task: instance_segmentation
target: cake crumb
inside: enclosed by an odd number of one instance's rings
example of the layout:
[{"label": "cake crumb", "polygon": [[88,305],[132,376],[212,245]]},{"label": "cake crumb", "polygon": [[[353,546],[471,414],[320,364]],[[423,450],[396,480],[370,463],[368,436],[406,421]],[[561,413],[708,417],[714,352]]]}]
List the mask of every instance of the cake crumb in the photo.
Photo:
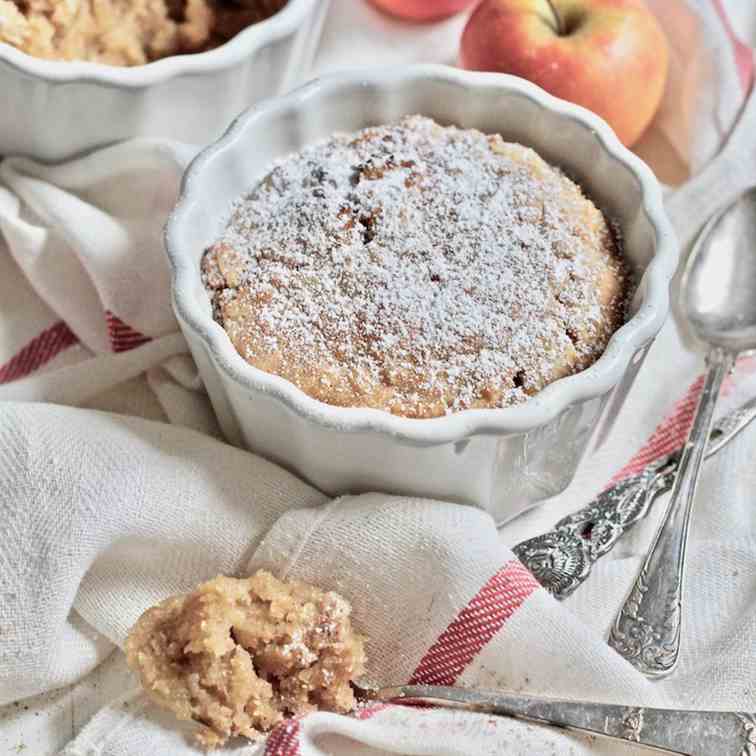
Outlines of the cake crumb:
[{"label": "cake crumb", "polygon": [[229,737],[240,735],[256,741],[287,717],[300,715],[319,709],[344,713],[354,710],[356,703],[350,683],[365,670],[364,639],[352,630],[349,603],[340,596],[297,581],[285,582],[262,570],[245,579],[220,576],[202,584],[189,594],[172,597],[143,613],[126,640],[127,661],[151,699],[183,720],[193,720],[201,724],[195,739],[208,749],[223,745]]}]

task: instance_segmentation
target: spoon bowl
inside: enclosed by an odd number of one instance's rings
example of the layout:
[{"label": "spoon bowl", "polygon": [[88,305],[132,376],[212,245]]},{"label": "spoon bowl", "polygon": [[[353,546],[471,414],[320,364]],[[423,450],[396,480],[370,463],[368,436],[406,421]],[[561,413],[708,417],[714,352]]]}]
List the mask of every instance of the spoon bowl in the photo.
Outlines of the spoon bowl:
[{"label": "spoon bowl", "polygon": [[746,351],[756,347],[756,189],[751,189],[710,221],[701,234],[690,255],[682,282],[682,309],[696,336],[708,345],[736,352]]}]

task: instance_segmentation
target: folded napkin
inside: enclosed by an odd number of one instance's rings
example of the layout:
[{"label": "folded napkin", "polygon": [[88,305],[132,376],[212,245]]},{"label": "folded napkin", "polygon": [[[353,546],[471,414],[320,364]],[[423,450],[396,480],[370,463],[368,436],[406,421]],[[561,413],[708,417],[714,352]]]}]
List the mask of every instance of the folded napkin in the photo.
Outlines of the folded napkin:
[{"label": "folded napkin", "polygon": [[[74,680],[97,665],[112,644],[121,645],[131,625],[146,607],[218,574],[245,574],[260,567],[338,591],[352,602],[357,629],[368,636],[368,678],[380,683],[419,682],[475,685],[635,703],[663,702],[663,696],[565,607],[552,600],[500,542],[491,517],[476,509],[447,503],[370,494],[325,502],[323,495],[268,462],[193,432],[144,420],[42,404],[10,403],[3,408],[0,449],[4,475],[2,522],[8,535],[0,546],[2,572],[0,700],[8,701]],[[66,754],[144,754],[147,731],[151,750],[161,753],[190,753],[183,728],[168,726],[139,698],[126,711],[118,703],[99,714]],[[452,720],[471,730],[471,742],[457,747],[459,753],[472,753],[475,740],[490,749],[516,736],[524,745],[574,740],[503,721],[401,709],[374,713],[376,723],[368,740],[388,749],[411,735],[391,726],[401,721],[417,735],[431,720],[439,726],[431,753],[436,753]],[[362,740],[360,725],[332,715],[319,715],[282,729],[283,734],[301,727],[302,754],[319,753],[311,738],[334,731]],[[148,711],[149,730],[141,716],[134,722],[134,710]],[[586,752],[588,745],[574,742],[575,753]]]},{"label": "folded napkin", "polygon": [[[86,674],[122,641],[143,609],[216,574],[247,574],[261,567],[340,592],[351,601],[357,629],[368,636],[368,679],[385,685],[407,681],[487,687],[630,704],[756,708],[752,685],[756,662],[751,642],[756,629],[756,515],[748,495],[756,484],[752,462],[756,425],[706,468],[691,541],[683,658],[679,672],[661,685],[648,682],[605,644],[604,636],[629,574],[637,567],[640,551],[623,544],[623,554],[607,561],[571,601],[560,604],[550,597],[502,544],[490,516],[477,509],[442,502],[369,494],[327,501],[323,495],[276,466],[196,432],[163,423],[39,403],[7,403],[0,423],[0,507],[4,537],[0,543],[0,628],[0,703],[59,686]],[[355,753],[359,743],[375,752],[451,754],[614,753],[611,746],[499,718],[395,706],[363,709],[356,719],[322,713],[279,726],[265,746],[269,754]],[[63,752],[69,756],[137,756],[150,751],[173,756],[195,752],[187,739],[192,725],[179,725],[140,695],[135,688],[108,704]],[[727,408],[756,391],[756,367],[723,399]],[[252,746],[234,744],[231,753],[253,753]]]},{"label": "folded napkin", "polygon": [[[0,243],[0,701],[9,702],[75,682],[102,664],[122,665],[121,644],[128,626],[148,605],[218,573],[243,574],[260,566],[340,591],[353,602],[357,626],[369,636],[370,676],[380,682],[423,681],[497,687],[632,703],[756,709],[754,635],[756,631],[756,526],[748,493],[754,489],[753,429],[719,455],[704,473],[693,532],[682,666],[674,677],[651,686],[608,648],[603,639],[644,553],[661,507],[595,567],[591,580],[562,605],[549,598],[514,560],[507,546],[545,529],[601,490],[612,477],[635,470],[683,440],[697,398],[700,357],[686,347],[673,320],[659,336],[611,438],[582,467],[570,491],[496,532],[487,514],[451,504],[368,495],[327,502],[321,494],[269,463],[220,443],[211,409],[171,312],[160,232],[192,148],[161,140],[137,140],[53,168],[11,157],[0,166]],[[673,42],[673,70],[660,116],[637,150],[671,183],[694,177],[669,195],[668,206],[680,234],[687,242],[715,207],[756,180],[756,151],[746,135],[756,128],[756,99],[743,109],[753,72],[751,51],[735,40],[718,0],[651,0]],[[374,753],[615,753],[617,749],[541,728],[467,714],[392,706],[365,710],[355,719],[320,713],[279,728],[266,745],[270,754]],[[355,0],[337,0],[329,18],[317,71],[345,63],[426,61],[453,62],[462,18],[428,28],[397,24]],[[120,699],[97,693],[97,704],[105,707],[64,751],[70,756],[191,753],[186,731],[133,692]],[[753,361],[743,361],[723,400],[725,409],[756,393]],[[0,753],[22,744],[9,713],[0,729]],[[121,669],[112,688],[133,686],[133,678]],[[51,754],[56,735],[31,753]],[[110,414],[49,404],[106,409]]]}]

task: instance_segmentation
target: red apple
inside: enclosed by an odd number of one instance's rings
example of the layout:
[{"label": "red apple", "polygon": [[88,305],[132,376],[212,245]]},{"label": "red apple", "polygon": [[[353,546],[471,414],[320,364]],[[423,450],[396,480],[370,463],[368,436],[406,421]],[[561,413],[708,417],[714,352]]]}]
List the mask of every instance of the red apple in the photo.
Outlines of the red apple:
[{"label": "red apple", "polygon": [[465,9],[473,4],[474,0],[370,0],[374,5],[385,12],[400,18],[413,21],[434,21],[449,17]]},{"label": "red apple", "polygon": [[663,95],[667,74],[669,55],[668,42],[657,20],[641,0],[483,0],[471,16],[464,30],[461,46],[461,65],[468,69],[509,73],[528,79],[556,96],[586,107],[604,118],[626,146],[634,144],[652,120]]}]

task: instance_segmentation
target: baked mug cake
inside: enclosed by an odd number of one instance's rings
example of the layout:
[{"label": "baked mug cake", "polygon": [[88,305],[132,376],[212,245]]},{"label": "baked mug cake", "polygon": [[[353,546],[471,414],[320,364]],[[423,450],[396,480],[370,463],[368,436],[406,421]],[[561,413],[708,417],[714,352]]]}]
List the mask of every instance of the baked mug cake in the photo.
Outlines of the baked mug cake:
[{"label": "baked mug cake", "polygon": [[599,358],[613,333],[624,321],[631,279],[618,236],[609,220],[572,180],[529,148],[475,130],[441,126],[428,118],[410,115],[399,122],[334,136],[279,161],[251,192],[237,202],[223,235],[205,252],[202,262],[203,280],[212,299],[214,316],[242,357],[254,367],[284,377],[314,399],[336,406],[376,408],[409,418],[431,418],[470,408],[498,408],[519,404],[555,380],[584,370]]},{"label": "baked mug cake", "polygon": [[221,45],[249,26],[264,20],[282,9],[287,0],[0,0],[0,41],[14,46],[27,54],[41,58],[66,61],[87,61],[119,66],[141,65],[170,55],[201,52]]}]

